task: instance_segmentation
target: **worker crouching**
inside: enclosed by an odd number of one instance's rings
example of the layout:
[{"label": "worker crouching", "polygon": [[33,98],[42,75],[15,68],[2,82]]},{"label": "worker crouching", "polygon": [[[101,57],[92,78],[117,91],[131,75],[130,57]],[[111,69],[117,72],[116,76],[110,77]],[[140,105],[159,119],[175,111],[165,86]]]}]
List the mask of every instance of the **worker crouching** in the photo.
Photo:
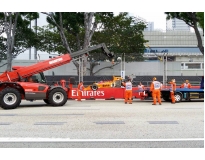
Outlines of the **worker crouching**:
[{"label": "worker crouching", "polygon": [[145,93],[144,88],[145,90],[144,85],[142,85],[141,81],[138,86],[139,95],[141,100],[143,100],[145,97]]},{"label": "worker crouching", "polygon": [[168,83],[171,84],[170,91],[171,103],[174,104],[175,104],[175,98],[176,84],[175,79],[173,79]]},{"label": "worker crouching", "polygon": [[158,81],[157,81],[156,77],[154,77],[150,87],[150,91],[152,92],[153,102],[152,106],[153,105],[156,105],[156,98],[158,101],[159,105],[161,105],[161,86],[162,86],[160,82]]},{"label": "worker crouching", "polygon": [[78,85],[78,101],[81,101],[82,96],[82,92],[84,89],[83,82],[81,80],[80,83]]},{"label": "worker crouching", "polygon": [[129,80],[125,83],[124,81],[123,84],[125,88],[125,100],[124,101],[126,105],[129,99],[129,104],[132,104],[132,86],[131,79],[127,79]]}]

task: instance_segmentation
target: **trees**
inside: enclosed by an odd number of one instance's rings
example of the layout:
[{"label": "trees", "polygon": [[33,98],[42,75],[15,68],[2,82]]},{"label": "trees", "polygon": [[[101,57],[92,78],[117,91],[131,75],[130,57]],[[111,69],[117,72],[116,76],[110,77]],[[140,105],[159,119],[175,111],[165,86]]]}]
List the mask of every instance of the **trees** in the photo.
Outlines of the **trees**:
[{"label": "trees", "polygon": [[203,17],[203,16],[202,12],[197,14],[196,12],[165,12],[166,15],[167,13],[167,20],[171,19],[172,18],[176,18],[182,20],[188,25],[194,29],[197,39],[198,43],[198,47],[202,54],[204,55],[204,45],[203,47],[201,36],[198,29],[198,23],[201,28],[202,26],[200,25],[203,25],[204,21],[204,19],[199,17]]},{"label": "trees", "polygon": [[117,60],[117,57],[120,57],[122,53],[125,53],[127,62],[135,61],[139,61],[143,60],[143,56],[144,50],[145,49],[144,44],[148,41],[144,39],[143,35],[143,31],[145,27],[146,27],[144,23],[140,22],[136,23],[134,17],[127,17],[127,13],[122,13],[118,15],[109,20],[105,25],[103,30],[96,32],[93,38],[93,43],[102,43],[102,42],[106,43],[109,47],[115,54],[115,60]]},{"label": "trees", "polygon": [[[117,60],[117,58],[122,56],[122,54],[126,56],[125,60],[127,61],[125,62],[137,61],[141,61],[143,60],[143,56],[144,50],[145,49],[144,44],[148,41],[143,38],[143,31],[145,27],[146,27],[144,23],[140,22],[139,23],[135,23],[135,17],[127,17],[127,13],[125,12],[111,18],[107,17],[105,22],[103,26],[103,29],[96,32],[93,37],[92,44],[105,43],[108,47],[109,49],[115,53],[114,65],[120,64]],[[100,71],[98,70],[94,72],[93,71],[94,66],[98,65],[98,63],[94,62],[93,61],[90,65],[90,74],[93,75]],[[91,54],[91,58],[92,58],[98,61],[102,61],[106,58],[99,56],[99,54]],[[112,68],[114,64],[110,64],[112,65],[99,69],[101,70],[105,68]],[[96,53],[98,51],[92,51]]]},{"label": "trees", "polygon": [[202,27],[203,33],[203,37],[204,35],[204,12],[198,12],[196,13],[197,15],[198,21],[198,25],[201,29]]},{"label": "trees", "polygon": [[[144,47],[144,43],[147,42],[143,37],[143,33],[142,32],[146,26],[144,23],[134,23],[134,17],[128,17],[126,12],[120,14],[116,16],[111,12],[104,12],[86,13],[78,12],[46,13],[42,12],[47,15],[47,20],[50,26],[38,27],[38,35],[41,42],[38,49],[42,51],[64,53],[70,53],[72,56],[72,52],[82,49],[84,49],[89,46],[96,45],[101,43],[105,43],[109,50],[113,51],[115,54],[115,61],[122,53],[126,53],[126,61],[129,62],[130,61],[143,60]],[[84,57],[84,76],[87,69],[90,73],[90,75],[93,75],[99,71],[93,72],[94,67],[99,64],[98,62],[99,60],[103,61],[107,58],[101,55],[101,50],[96,50],[89,53],[89,57],[90,61],[87,62],[87,57]],[[78,61],[73,61],[78,71],[79,67]],[[112,68],[113,64],[111,62],[106,68]],[[90,68],[86,68],[86,64],[90,64]],[[71,50],[69,52],[68,46]],[[117,65],[119,63],[116,63],[113,65]],[[64,38],[61,38],[63,34]],[[103,68],[99,69],[102,70]]]},{"label": "trees", "polygon": [[[14,46],[16,30],[17,21],[19,13],[20,12],[13,13],[9,12],[5,12],[4,14],[3,12],[4,19],[3,21],[3,17],[2,19],[2,23],[3,29],[2,33],[5,32],[6,36],[7,55],[7,71],[10,71],[11,69],[12,53]],[[1,18],[2,16],[2,15],[1,13]]]},{"label": "trees", "polygon": [[36,42],[37,41],[36,36],[32,29],[29,28],[30,22],[32,20],[37,18],[38,17],[38,13],[28,12],[27,13],[21,12],[1,12],[0,15],[0,23],[1,27],[0,36],[0,44],[2,49],[1,52],[2,52],[0,57],[4,59],[6,56],[7,62],[7,71],[11,71],[12,61],[12,59],[16,57],[18,55],[23,52],[29,47],[33,46]]},{"label": "trees", "polygon": [[[72,56],[72,51],[83,49],[87,49],[90,44],[92,37],[94,33],[97,28],[98,24],[102,24],[105,17],[108,16],[113,16],[113,13],[107,12],[109,13],[105,12],[101,13],[101,12],[96,13],[92,12],[83,12],[85,13],[79,12],[62,12],[51,13],[43,12],[42,13],[48,15],[47,19],[48,23],[52,25],[55,29],[56,28],[60,35],[63,46],[66,48],[67,52],[71,54]],[[83,61],[84,74],[85,76],[86,72],[87,57],[84,56]],[[79,65],[77,61],[73,61],[73,62],[78,70],[79,66]],[[77,38],[76,39],[75,43],[73,38]],[[73,44],[72,48],[70,48],[71,44]],[[70,39],[67,38],[69,37]]]}]

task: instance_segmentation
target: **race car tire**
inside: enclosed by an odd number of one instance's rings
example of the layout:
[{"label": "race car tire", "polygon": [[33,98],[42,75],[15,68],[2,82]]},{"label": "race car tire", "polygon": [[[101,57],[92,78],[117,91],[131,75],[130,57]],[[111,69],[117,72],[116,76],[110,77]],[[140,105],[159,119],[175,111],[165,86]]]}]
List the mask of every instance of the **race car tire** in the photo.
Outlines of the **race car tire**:
[{"label": "race car tire", "polygon": [[95,84],[94,83],[91,87],[91,89],[95,91],[96,90],[98,89],[98,86]]},{"label": "race car tire", "polygon": [[165,101],[170,102],[172,100],[168,97],[170,96],[164,96],[162,97]]},{"label": "race car tire", "polygon": [[4,109],[14,109],[18,107],[20,105],[21,101],[21,95],[19,91],[17,89],[13,88],[7,88],[3,89],[0,93],[0,106]]},{"label": "race car tire", "polygon": [[55,88],[49,92],[48,99],[48,103],[53,106],[63,106],[67,101],[68,100],[66,91],[62,88]]}]

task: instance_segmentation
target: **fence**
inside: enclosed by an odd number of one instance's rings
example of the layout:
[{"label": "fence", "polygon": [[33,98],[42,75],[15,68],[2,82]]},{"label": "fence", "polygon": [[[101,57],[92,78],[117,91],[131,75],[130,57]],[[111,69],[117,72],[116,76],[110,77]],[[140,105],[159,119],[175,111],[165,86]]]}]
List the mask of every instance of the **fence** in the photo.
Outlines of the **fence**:
[{"label": "fence", "polygon": [[[172,80],[170,79],[175,79],[177,85],[181,85],[185,80],[189,80],[192,86],[196,86],[200,85],[202,76],[167,76],[167,80],[168,82]],[[83,80],[85,86],[93,84],[94,82],[105,81],[112,80],[113,76],[85,76],[84,75]],[[75,82],[74,86],[77,86],[78,82],[79,84],[78,77],[79,76],[66,76],[62,75],[62,76],[57,75],[55,76],[46,76],[46,77],[48,84],[52,84],[54,82],[58,82],[62,79],[65,79],[66,81],[67,86],[69,81],[69,80],[71,77],[75,78]],[[150,85],[152,81],[153,76],[137,76],[135,77],[134,77],[132,82],[133,84],[133,86],[137,86],[141,81],[144,86],[150,86]],[[156,77],[158,81],[162,82],[163,80],[163,76],[154,76]],[[117,75],[115,76],[120,76],[118,75]],[[128,78],[127,76],[126,79]]]}]

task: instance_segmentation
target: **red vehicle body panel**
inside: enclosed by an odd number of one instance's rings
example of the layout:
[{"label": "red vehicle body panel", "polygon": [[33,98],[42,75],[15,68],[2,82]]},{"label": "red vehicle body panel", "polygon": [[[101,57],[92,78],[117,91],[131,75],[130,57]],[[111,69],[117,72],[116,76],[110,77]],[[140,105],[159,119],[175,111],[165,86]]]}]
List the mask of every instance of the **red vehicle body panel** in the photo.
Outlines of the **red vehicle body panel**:
[{"label": "red vehicle body panel", "polygon": [[[82,99],[122,99],[124,98],[124,94],[125,90],[124,88],[101,88],[95,91],[93,90],[84,90],[82,93]],[[77,92],[77,88],[70,88],[68,95],[68,98],[71,99],[77,99],[78,95]],[[133,87],[133,97],[137,98],[141,98],[139,94],[138,88],[137,87]]]},{"label": "red vehicle body panel", "polygon": [[21,67],[17,66],[13,68],[14,70],[10,72],[5,72],[1,75],[0,76],[0,82],[15,82],[19,80],[19,76],[21,76],[23,78],[28,77],[34,74],[35,74],[51,69],[62,65],[65,64],[69,63],[72,59],[70,55],[68,54],[63,54],[65,55],[58,56],[58,57],[43,61],[30,66]]},{"label": "red vehicle body panel", "polygon": [[[91,90],[84,90],[82,94],[82,99],[124,99],[124,96],[125,88],[99,88],[98,90],[94,91],[90,89]],[[141,99],[148,96],[146,93],[143,97],[139,94],[141,92],[138,89],[138,87],[133,87],[132,90],[132,97],[134,98]],[[72,88],[72,86],[70,86],[70,90],[68,92],[68,98],[71,99],[77,99],[78,97],[77,88]],[[192,86],[192,88],[198,89],[201,87],[199,86]],[[169,89],[170,87],[168,84],[165,88],[164,86],[163,89]],[[145,90],[149,90],[149,87],[145,87]],[[180,86],[177,86],[177,88],[180,88]]]}]

